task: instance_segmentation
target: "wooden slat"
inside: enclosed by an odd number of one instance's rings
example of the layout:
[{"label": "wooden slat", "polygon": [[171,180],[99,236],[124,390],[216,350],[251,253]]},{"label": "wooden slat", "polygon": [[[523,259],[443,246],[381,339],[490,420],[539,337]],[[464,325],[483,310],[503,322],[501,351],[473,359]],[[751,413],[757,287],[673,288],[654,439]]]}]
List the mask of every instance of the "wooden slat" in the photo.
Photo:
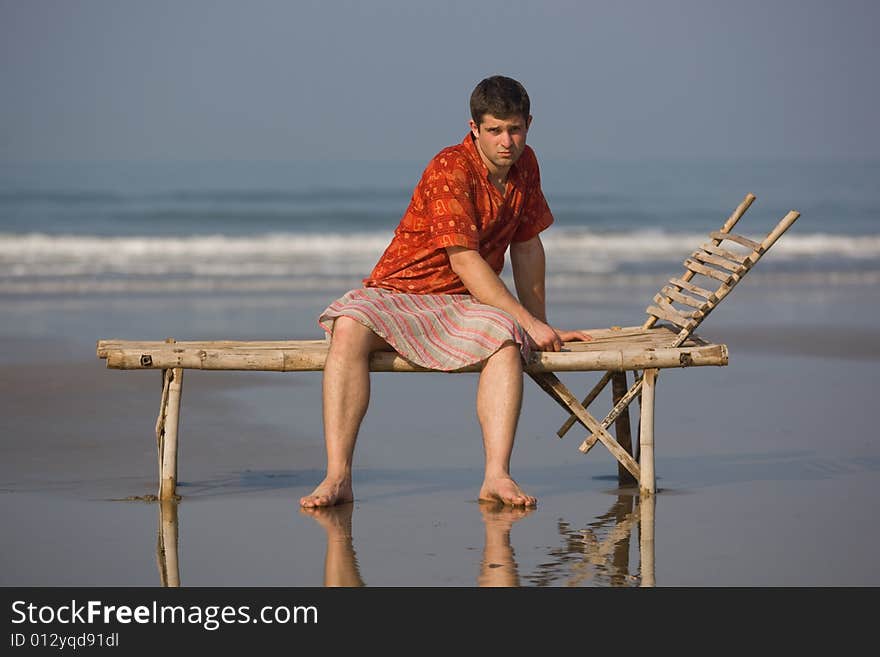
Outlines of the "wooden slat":
[{"label": "wooden slat", "polygon": [[716,292],[712,292],[694,284],[691,282],[678,278],[672,278],[668,281],[673,285],[689,291],[704,297],[710,301],[716,301]]},{"label": "wooden slat", "polygon": [[701,250],[697,250],[690,256],[694,259],[701,262],[714,265],[733,273],[742,273],[746,268],[745,266],[739,263],[730,261],[725,258],[711,254]]},{"label": "wooden slat", "polygon": [[738,254],[710,243],[706,243],[701,246],[702,249],[708,252],[722,257],[740,264],[744,264],[748,259],[749,254]]},{"label": "wooden slat", "polygon": [[596,434],[591,434],[578,448],[581,453],[586,454],[597,444],[599,440]]},{"label": "wooden slat", "polygon": [[704,314],[699,310],[686,310],[682,308],[678,308],[674,306],[661,295],[659,294],[654,296],[656,302],[661,308],[676,312],[686,318],[701,320]]},{"label": "wooden slat", "polygon": [[693,318],[687,317],[677,311],[669,305],[664,306],[659,304],[656,306],[652,305],[647,308],[646,312],[653,315],[659,319],[664,319],[684,329],[688,329],[692,327],[696,324]]},{"label": "wooden slat", "polygon": [[752,240],[736,234],[730,233],[725,233],[718,231],[713,231],[710,235],[711,238],[719,240],[729,240],[746,247],[754,251],[761,251],[762,249],[761,244]]},{"label": "wooden slat", "polygon": [[713,268],[704,265],[689,258],[683,264],[691,271],[722,282],[727,283],[735,274],[723,272]]},{"label": "wooden slat", "polygon": [[677,333],[670,328],[661,326],[646,330],[639,329],[639,332],[626,335],[601,335],[590,330],[586,330],[594,339],[587,342],[570,342],[565,344],[566,349],[576,351],[593,351],[612,347],[617,348],[640,347],[660,347],[667,346],[675,337]]},{"label": "wooden slat", "polygon": [[671,299],[679,303],[699,309],[703,309],[708,303],[708,301],[699,299],[682,293],[673,287],[668,286],[664,286],[658,296]]}]

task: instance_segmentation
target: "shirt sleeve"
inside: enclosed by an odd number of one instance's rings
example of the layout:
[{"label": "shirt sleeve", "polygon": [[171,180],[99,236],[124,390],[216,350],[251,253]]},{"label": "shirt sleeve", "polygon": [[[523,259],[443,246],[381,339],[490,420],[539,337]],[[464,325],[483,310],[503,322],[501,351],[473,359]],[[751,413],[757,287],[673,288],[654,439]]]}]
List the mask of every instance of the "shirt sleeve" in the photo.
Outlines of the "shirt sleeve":
[{"label": "shirt sleeve", "polygon": [[424,205],[424,216],[431,245],[437,248],[459,246],[474,250],[479,250],[479,232],[468,166],[461,156],[447,152],[438,155],[429,165],[422,178],[422,194]]},{"label": "shirt sleeve", "polygon": [[526,198],[519,226],[513,237],[513,242],[523,242],[532,239],[552,224],[554,219],[541,188],[540,175],[537,159],[529,148],[529,156],[526,165],[524,175],[526,179]]}]

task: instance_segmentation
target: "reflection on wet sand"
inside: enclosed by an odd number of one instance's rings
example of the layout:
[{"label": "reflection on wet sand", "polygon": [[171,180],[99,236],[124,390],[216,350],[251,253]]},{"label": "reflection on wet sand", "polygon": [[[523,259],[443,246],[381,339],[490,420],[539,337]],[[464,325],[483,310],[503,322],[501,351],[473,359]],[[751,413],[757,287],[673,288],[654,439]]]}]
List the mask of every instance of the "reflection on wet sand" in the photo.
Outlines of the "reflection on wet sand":
[{"label": "reflection on wet sand", "polygon": [[[571,524],[563,520],[558,521],[558,529],[563,541],[562,547],[550,549],[551,560],[539,565],[535,573],[528,577],[528,583],[538,586],[581,586],[585,585],[623,587],[655,585],[654,566],[654,512],[656,501],[654,496],[640,497],[636,494],[619,494],[616,501],[609,510],[582,528],[573,528]],[[639,528],[639,567],[635,571],[630,563],[631,539],[634,528]]]},{"label": "reflection on wet sand", "polygon": [[518,568],[510,538],[510,530],[515,522],[534,512],[534,508],[504,506],[504,504],[481,501],[479,507],[482,514],[485,530],[484,548],[476,585],[483,587],[511,587],[520,585]]},{"label": "reflection on wet sand", "polygon": [[165,587],[179,587],[180,583],[178,559],[178,502],[174,500],[157,501],[159,508],[159,516],[157,536],[157,564],[159,572],[161,585]]},{"label": "reflection on wet sand", "polygon": [[[656,499],[653,495],[641,498],[636,494],[619,494],[608,511],[578,530],[565,520],[559,520],[557,528],[562,540],[562,546],[549,548],[550,559],[537,567],[534,573],[521,576],[510,535],[513,525],[537,510],[483,502],[478,505],[484,525],[484,546],[476,583],[480,587],[552,586],[654,586],[654,514]],[[324,585],[330,587],[365,587],[354,548],[352,529],[353,503],[327,508],[299,509],[302,514],[312,517],[326,532],[326,549],[324,565]],[[157,560],[161,585],[167,587],[180,587],[178,560],[178,530],[177,501],[159,502]],[[637,527],[639,532],[638,567],[630,563],[632,533]]]},{"label": "reflection on wet sand", "polygon": [[324,567],[324,586],[329,587],[359,587],[365,585],[360,573],[352,538],[352,515],[355,503],[348,503],[339,506],[320,508],[301,508],[300,512],[313,518],[325,529],[327,537],[327,546]]}]

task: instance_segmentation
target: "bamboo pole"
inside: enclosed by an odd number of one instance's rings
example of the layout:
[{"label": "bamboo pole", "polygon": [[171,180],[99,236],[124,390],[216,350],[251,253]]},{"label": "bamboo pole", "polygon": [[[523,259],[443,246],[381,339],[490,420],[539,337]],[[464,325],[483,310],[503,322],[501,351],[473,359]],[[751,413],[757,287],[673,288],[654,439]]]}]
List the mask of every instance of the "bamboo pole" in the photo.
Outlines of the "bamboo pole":
[{"label": "bamboo pole", "polygon": [[655,587],[655,513],[656,497],[652,495],[640,496],[639,503],[640,518],[639,529],[639,541],[640,555],[641,587]]},{"label": "bamboo pole", "polygon": [[[272,350],[238,348],[196,349],[167,347],[148,349],[121,346],[107,352],[107,367],[113,369],[179,369],[262,371],[322,371],[327,357],[327,347],[315,347],[306,349]],[[559,352],[536,352],[524,368],[527,372],[538,373],[576,371],[615,371],[643,369],[647,367],[722,366],[727,364],[727,351],[724,345],[703,345],[664,347],[641,346],[623,341],[615,347],[593,350],[572,350]],[[374,372],[428,372],[433,370],[415,365],[393,352],[378,352],[371,355],[370,370]],[[481,362],[458,370],[453,373],[479,372],[482,368]]]},{"label": "bamboo pole", "polygon": [[800,216],[799,212],[792,210],[787,213],[785,217],[781,220],[773,230],[761,243],[761,255],[772,247],[775,242],[783,235]]},{"label": "bamboo pole", "polygon": [[641,496],[650,496],[656,493],[654,466],[654,416],[656,369],[646,369],[642,378],[641,395],[642,393],[641,408],[640,433],[640,460],[641,476],[639,479]]},{"label": "bamboo pole", "polygon": [[162,587],[180,587],[178,552],[178,511],[177,502],[173,500],[161,500],[158,502],[159,508],[159,523],[157,545],[157,560]]},{"label": "bamboo pole", "polygon": [[159,471],[161,474],[163,457],[165,428],[169,388],[171,379],[170,372],[166,369],[162,369],[162,391],[159,411],[155,427],[155,431],[157,443],[157,459]]},{"label": "bamboo pole", "polygon": [[162,460],[160,473],[159,500],[173,500],[176,496],[179,417],[182,389],[183,368],[173,368],[171,372],[171,379],[169,390],[164,429],[164,437],[162,449]]},{"label": "bamboo pole", "polygon": [[[615,421],[615,436],[619,444],[631,455],[633,455],[631,433],[630,419],[628,411],[622,413]],[[612,390],[613,402],[616,404],[619,400],[627,392],[627,377],[626,372],[615,372],[612,377]],[[626,486],[638,483],[629,471],[618,461],[618,484],[621,486]]]}]

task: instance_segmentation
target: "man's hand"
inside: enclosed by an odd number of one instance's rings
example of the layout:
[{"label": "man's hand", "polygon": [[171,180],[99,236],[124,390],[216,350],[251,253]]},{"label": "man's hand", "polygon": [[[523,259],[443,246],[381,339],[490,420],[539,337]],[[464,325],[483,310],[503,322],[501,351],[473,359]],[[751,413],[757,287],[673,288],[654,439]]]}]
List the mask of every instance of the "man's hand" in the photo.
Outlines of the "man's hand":
[{"label": "man's hand", "polygon": [[592,336],[580,330],[562,330],[556,329],[538,320],[534,320],[534,322],[528,326],[523,326],[537,349],[541,351],[561,351],[564,342],[579,341],[592,341]]},{"label": "man's hand", "polygon": [[561,351],[563,340],[557,331],[552,327],[537,319],[533,318],[533,321],[523,324],[523,328],[528,334],[536,348],[541,351]]},{"label": "man's hand", "polygon": [[[531,241],[519,244],[514,270],[518,288],[527,299],[525,306],[515,299],[498,276],[477,251],[459,247],[447,247],[451,268],[461,279],[468,291],[480,302],[497,307],[511,314],[520,324],[529,336],[537,349],[543,351],[560,351],[564,342],[580,340],[587,341],[593,339],[582,331],[561,331],[549,326],[544,320],[543,250],[537,237]],[[529,253],[537,258],[538,262],[529,262]]]},{"label": "man's hand", "polygon": [[592,341],[592,336],[584,331],[576,330],[570,330],[564,331],[559,329],[555,329],[558,335],[559,335],[563,342],[582,341]]}]

